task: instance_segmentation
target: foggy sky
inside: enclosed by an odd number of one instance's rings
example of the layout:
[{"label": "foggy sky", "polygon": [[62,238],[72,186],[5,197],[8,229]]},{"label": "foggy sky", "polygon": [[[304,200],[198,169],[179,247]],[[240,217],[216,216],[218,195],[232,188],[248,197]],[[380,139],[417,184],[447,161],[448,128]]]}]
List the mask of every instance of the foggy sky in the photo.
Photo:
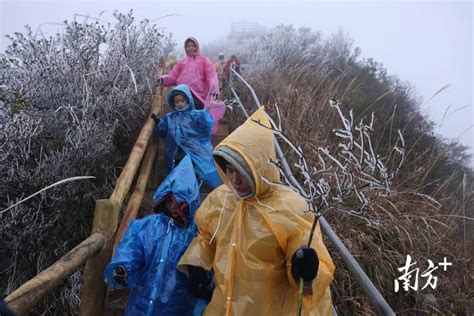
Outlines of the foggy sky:
[{"label": "foggy sky", "polygon": [[[473,43],[472,36],[472,23],[473,7],[472,2],[390,1],[366,2],[356,1],[335,2],[307,1],[303,2],[275,1],[258,2],[254,4],[249,1],[234,2],[228,1],[211,2],[193,1],[175,1],[171,2],[155,1],[142,2],[106,1],[12,1],[0,0],[1,40],[0,52],[4,51],[9,42],[3,35],[24,31],[24,24],[30,24],[34,31],[44,22],[60,23],[65,20],[72,20],[74,13],[87,14],[97,17],[102,10],[107,10],[102,17],[112,22],[111,14],[116,9],[124,13],[133,8],[137,21],[146,18],[152,20],[170,14],[180,15],[159,19],[155,23],[174,36],[180,48],[185,37],[194,36],[203,44],[229,35],[231,22],[255,22],[268,27],[283,24],[309,27],[329,35],[341,27],[354,41],[354,45],[361,48],[363,57],[371,57],[384,64],[389,73],[413,84],[418,94],[426,101],[446,84],[451,84],[450,88],[423,105],[422,110],[436,125],[435,131],[446,137],[457,139],[472,149],[474,137],[474,112],[472,106]],[[45,24],[40,27],[43,32],[53,34],[62,26]],[[449,110],[442,123],[442,118],[449,105]],[[77,21],[84,21],[83,17],[77,16]],[[460,107],[471,106],[455,112]]]}]

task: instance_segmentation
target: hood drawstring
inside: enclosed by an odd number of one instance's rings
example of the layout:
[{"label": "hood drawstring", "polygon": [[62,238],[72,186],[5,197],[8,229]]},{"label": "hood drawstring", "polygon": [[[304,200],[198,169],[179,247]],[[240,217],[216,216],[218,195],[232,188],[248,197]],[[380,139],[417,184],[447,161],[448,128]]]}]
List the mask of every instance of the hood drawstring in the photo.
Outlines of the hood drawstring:
[{"label": "hood drawstring", "polygon": [[[225,191],[224,200],[224,202],[219,215],[218,224],[216,229],[212,237],[209,242],[209,244],[211,244],[215,237],[220,227],[222,215],[223,213],[227,197],[228,191]],[[268,208],[276,212],[277,210],[271,206],[263,203],[257,198],[259,197],[255,197],[258,204],[260,204],[260,205]]]},{"label": "hood drawstring", "polygon": [[255,197],[257,201],[258,204],[262,206],[264,206],[270,209],[271,209],[271,210],[276,212],[277,210],[269,205],[259,202],[261,201],[257,198],[259,197]]},{"label": "hood drawstring", "polygon": [[221,220],[225,205],[228,192],[229,191],[225,191],[224,202],[222,208],[220,212],[220,214],[217,227],[210,241],[209,240],[209,244],[211,244],[215,237],[219,229],[221,222]]},{"label": "hood drawstring", "polygon": [[170,220],[169,218],[168,225],[166,233],[169,233],[170,227],[170,226],[174,224],[174,220],[171,218]]}]

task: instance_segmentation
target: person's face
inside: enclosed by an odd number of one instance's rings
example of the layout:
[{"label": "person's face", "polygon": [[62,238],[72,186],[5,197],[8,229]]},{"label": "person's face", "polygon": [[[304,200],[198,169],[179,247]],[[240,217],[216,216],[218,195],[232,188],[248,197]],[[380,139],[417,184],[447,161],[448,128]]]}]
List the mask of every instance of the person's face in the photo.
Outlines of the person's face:
[{"label": "person's face", "polygon": [[167,215],[173,218],[175,218],[179,216],[179,210],[178,206],[174,200],[175,199],[169,198],[167,198],[165,202],[165,206]]},{"label": "person's face", "polygon": [[239,171],[229,164],[227,164],[225,168],[225,172],[227,177],[235,190],[239,195],[244,196],[248,195],[250,192],[250,187],[248,183],[245,178],[241,175]]},{"label": "person's face", "polygon": [[179,110],[180,110],[184,109],[187,104],[187,100],[184,96],[180,95],[175,95],[173,98],[174,103],[176,108]]},{"label": "person's face", "polygon": [[188,41],[185,47],[186,53],[189,55],[193,55],[197,52],[197,48],[194,42],[192,41]]}]

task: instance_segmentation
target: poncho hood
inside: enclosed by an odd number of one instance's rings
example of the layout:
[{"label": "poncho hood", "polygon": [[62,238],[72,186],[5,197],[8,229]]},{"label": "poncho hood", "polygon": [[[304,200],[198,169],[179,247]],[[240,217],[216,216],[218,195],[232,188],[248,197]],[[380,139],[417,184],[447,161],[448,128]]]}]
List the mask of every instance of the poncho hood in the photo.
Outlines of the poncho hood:
[{"label": "poncho hood", "polygon": [[[266,114],[262,106],[239,127],[223,140],[214,150],[214,157],[219,156],[225,158],[225,154],[223,155],[227,148],[238,154],[248,167],[248,171],[253,181],[255,188],[253,194],[245,199],[251,199],[256,197],[260,198],[270,194],[275,191],[276,187],[265,182],[262,178],[263,177],[274,182],[279,182],[280,178],[278,169],[270,163],[270,160],[276,161],[276,154],[273,139],[273,133],[270,129],[270,123]],[[225,185],[232,189],[232,185],[228,179],[221,165],[215,160],[219,174]]]},{"label": "poncho hood", "polygon": [[188,55],[186,52],[186,55],[192,57],[192,56],[196,56],[200,54],[200,48],[199,43],[196,38],[192,37],[188,37],[184,42],[185,53],[186,51],[186,44],[190,41],[191,41],[195,44],[197,49],[195,54],[193,55]]},{"label": "poncho hood", "polygon": [[189,156],[185,156],[181,161],[170,173],[163,181],[156,191],[153,196],[153,209],[160,211],[164,207],[163,202],[171,195],[178,205],[182,205],[184,202],[187,206],[185,212],[180,212],[180,217],[186,227],[189,222],[189,218],[193,218],[194,214],[200,203],[199,188],[195,175],[192,162]]},{"label": "poncho hood", "polygon": [[175,95],[179,94],[183,95],[187,98],[188,104],[189,105],[186,109],[186,111],[189,110],[194,110],[195,106],[193,98],[191,92],[189,88],[186,84],[180,84],[170,91],[167,96],[167,101],[169,106],[173,111],[176,110],[176,107],[173,99]]}]

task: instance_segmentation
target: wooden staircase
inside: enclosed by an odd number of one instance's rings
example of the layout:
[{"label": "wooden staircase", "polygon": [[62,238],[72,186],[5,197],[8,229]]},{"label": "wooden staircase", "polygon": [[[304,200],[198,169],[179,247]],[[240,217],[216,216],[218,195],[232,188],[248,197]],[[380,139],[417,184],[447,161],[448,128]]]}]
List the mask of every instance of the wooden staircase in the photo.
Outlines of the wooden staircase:
[{"label": "wooden staircase", "polygon": [[[164,158],[164,141],[155,136],[151,141],[154,142],[158,142],[158,148],[152,172],[148,180],[144,197],[141,204],[137,217],[140,218],[145,216],[151,213],[152,205],[152,198],[155,191],[161,182],[166,177],[167,173]],[[107,290],[104,315],[109,316],[123,316],[126,308],[129,289],[116,289],[108,288]],[[224,139],[229,133],[229,126],[225,123],[220,123],[217,131],[212,137],[212,143],[214,147]],[[211,191],[210,187],[202,186],[201,195],[201,201],[204,200]],[[226,122],[227,117],[225,117],[222,122]],[[162,109],[168,108],[165,104]]]}]

